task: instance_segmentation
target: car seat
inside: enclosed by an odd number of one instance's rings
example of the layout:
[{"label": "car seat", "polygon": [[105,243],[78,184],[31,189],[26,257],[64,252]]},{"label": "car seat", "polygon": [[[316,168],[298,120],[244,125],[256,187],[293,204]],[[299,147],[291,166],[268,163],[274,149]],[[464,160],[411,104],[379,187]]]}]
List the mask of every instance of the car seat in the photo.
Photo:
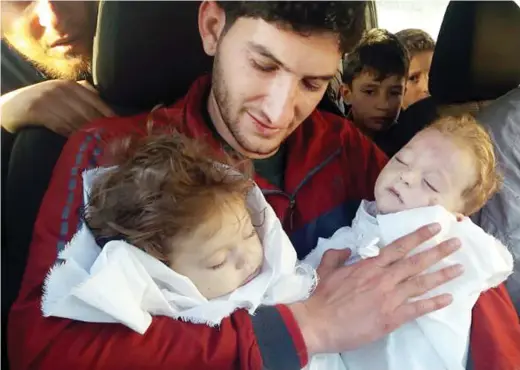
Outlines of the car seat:
[{"label": "car seat", "polygon": [[495,145],[495,150],[500,170],[503,176],[503,183],[499,192],[477,213],[471,218],[485,230],[500,239],[512,252],[515,261],[513,274],[507,279],[506,286],[520,318],[520,86],[507,94],[497,99],[477,115],[477,119],[489,132]]},{"label": "car seat", "polygon": [[204,53],[198,30],[198,10],[200,3],[196,1],[166,2],[135,1],[129,2],[100,1],[98,30],[95,45],[93,76],[94,82],[102,98],[121,114],[132,114],[150,109],[159,104],[168,105],[184,95],[193,81],[199,76],[211,71],[212,59]]},{"label": "car seat", "polygon": [[412,105],[400,115],[398,123],[389,130],[380,148],[391,157],[401,148],[419,131],[439,116],[460,113],[477,113],[491,101],[503,95],[520,84],[520,7],[513,1],[496,2],[492,1],[451,1],[448,6],[440,30],[435,50],[429,77],[429,88],[431,96]]}]

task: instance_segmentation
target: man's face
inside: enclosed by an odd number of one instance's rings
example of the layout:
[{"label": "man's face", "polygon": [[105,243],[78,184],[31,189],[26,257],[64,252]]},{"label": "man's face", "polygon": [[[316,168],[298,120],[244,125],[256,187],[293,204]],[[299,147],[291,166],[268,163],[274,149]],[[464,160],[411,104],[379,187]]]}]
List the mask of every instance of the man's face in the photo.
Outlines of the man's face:
[{"label": "man's face", "polygon": [[383,131],[394,122],[400,111],[402,102],[405,83],[405,77],[401,76],[390,76],[382,80],[377,80],[371,72],[364,72],[353,79],[351,86],[344,86],[344,93],[345,101],[351,105],[351,113],[354,123],[366,134],[371,136],[378,132]]},{"label": "man's face", "polygon": [[74,79],[81,73],[89,71],[92,56],[97,17],[97,1],[40,1],[2,1],[2,34],[12,46],[24,55],[40,69],[52,77]]},{"label": "man's face", "polygon": [[469,151],[456,144],[454,140],[434,129],[427,129],[418,134],[390,160],[378,177],[375,187],[375,197],[378,210],[382,213],[392,213],[414,208],[436,205],[440,205],[452,212],[462,212],[464,207],[463,192],[477,181],[476,164]]},{"label": "man's face", "polygon": [[259,19],[239,18],[226,32],[219,35],[217,42],[213,72],[212,89],[208,103],[208,109],[214,124],[219,133],[234,149],[251,158],[264,158],[273,155],[288,136],[308,117],[318,104],[337,70],[340,54],[337,36],[332,34],[318,34],[305,36],[283,29]]},{"label": "man's face", "polygon": [[429,91],[428,87],[429,79],[429,73],[431,66],[433,55],[433,51],[424,51],[413,56],[411,59],[409,71],[409,78],[406,85],[406,89],[403,101],[403,107],[405,109],[414,103],[423,99],[429,96]]}]

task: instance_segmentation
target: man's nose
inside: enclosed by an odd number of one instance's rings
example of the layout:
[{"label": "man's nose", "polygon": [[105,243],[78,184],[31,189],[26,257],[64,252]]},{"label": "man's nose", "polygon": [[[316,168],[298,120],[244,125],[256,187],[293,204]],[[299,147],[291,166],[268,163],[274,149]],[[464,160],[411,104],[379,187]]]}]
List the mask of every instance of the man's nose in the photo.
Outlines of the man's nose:
[{"label": "man's nose", "polygon": [[269,88],[262,107],[263,112],[274,126],[278,128],[286,128],[293,120],[295,115],[296,103],[296,99],[298,92],[298,80],[289,75],[280,75],[273,79],[270,84]]},{"label": "man's nose", "polygon": [[55,6],[52,1],[44,0],[38,0],[35,11],[38,21],[39,25],[44,28],[55,28],[57,24],[58,20],[55,10]]}]

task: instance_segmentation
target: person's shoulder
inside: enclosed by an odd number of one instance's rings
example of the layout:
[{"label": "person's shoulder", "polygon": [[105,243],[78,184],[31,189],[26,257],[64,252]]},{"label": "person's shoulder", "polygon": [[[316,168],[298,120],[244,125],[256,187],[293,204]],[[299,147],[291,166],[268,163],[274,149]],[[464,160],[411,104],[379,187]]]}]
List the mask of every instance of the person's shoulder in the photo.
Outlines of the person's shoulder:
[{"label": "person's shoulder", "polygon": [[105,117],[96,120],[86,125],[79,130],[76,134],[83,135],[90,135],[99,136],[105,139],[118,137],[122,137],[130,135],[139,135],[143,136],[150,132],[169,126],[178,126],[181,121],[177,116],[181,114],[179,110],[176,106],[155,109],[134,115],[126,116]]},{"label": "person's shoulder", "polygon": [[123,116],[105,117],[97,119],[81,128],[76,134],[83,135],[99,135],[104,137],[107,136],[116,136],[123,135],[126,133],[131,133],[136,130],[139,130],[145,126],[148,113],[141,113],[141,114],[130,116]]}]

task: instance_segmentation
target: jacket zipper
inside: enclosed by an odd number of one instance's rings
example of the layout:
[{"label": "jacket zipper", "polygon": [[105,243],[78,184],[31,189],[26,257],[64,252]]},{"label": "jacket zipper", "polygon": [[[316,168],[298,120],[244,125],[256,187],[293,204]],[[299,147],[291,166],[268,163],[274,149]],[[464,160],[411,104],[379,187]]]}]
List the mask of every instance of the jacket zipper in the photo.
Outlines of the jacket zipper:
[{"label": "jacket zipper", "polygon": [[261,189],[264,196],[274,195],[278,195],[286,197],[289,201],[288,213],[286,213],[283,223],[285,225],[288,220],[289,226],[289,231],[293,231],[294,225],[294,217],[296,206],[296,196],[299,190],[317,173],[321,170],[327,165],[336,157],[341,153],[341,149],[338,149],[328,157],[321,163],[312,169],[297,186],[292,194],[287,193],[281,190],[275,189]]}]

